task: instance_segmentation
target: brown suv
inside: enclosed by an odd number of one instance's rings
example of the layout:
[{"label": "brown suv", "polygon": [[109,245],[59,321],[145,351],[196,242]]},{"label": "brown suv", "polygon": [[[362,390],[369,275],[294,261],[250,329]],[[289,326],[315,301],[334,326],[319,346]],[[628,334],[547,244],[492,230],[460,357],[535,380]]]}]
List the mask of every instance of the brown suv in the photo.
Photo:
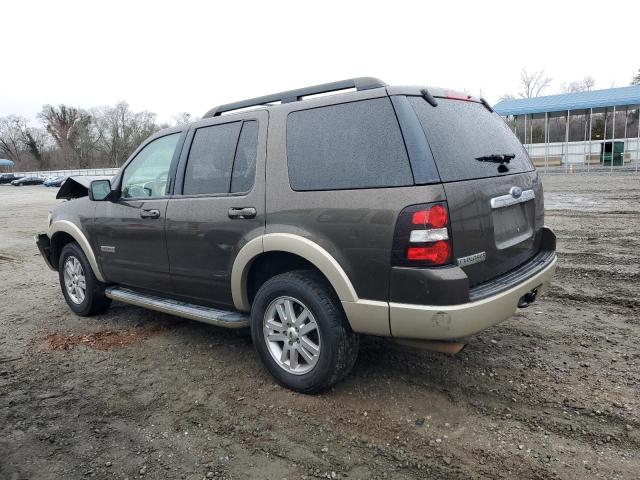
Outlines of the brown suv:
[{"label": "brown suv", "polygon": [[113,179],[67,181],[58,196],[72,199],[52,210],[48,232],[36,238],[45,260],[59,275],[63,293],[71,309],[79,315],[97,314],[107,308],[112,299],[220,326],[234,328],[250,326],[256,348],[267,369],[283,385],[302,392],[317,392],[334,384],[349,372],[357,356],[359,334],[391,337],[405,343],[453,353],[462,345],[454,341],[500,322],[531,302],[549,283],[556,267],[555,236],[544,225],[542,183],[519,141],[484,100],[448,90],[388,86],[374,78],[359,78],[242,101],[214,108],[197,122],[158,132],[141,145]]}]

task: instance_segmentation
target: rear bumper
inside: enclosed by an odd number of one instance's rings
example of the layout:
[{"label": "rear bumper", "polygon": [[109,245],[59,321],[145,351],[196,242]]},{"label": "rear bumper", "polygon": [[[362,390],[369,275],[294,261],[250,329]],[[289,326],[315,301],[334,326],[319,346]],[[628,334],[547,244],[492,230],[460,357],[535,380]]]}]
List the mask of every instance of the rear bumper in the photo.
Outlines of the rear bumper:
[{"label": "rear bumper", "polygon": [[38,248],[48,267],[52,270],[56,270],[51,263],[51,246],[50,239],[47,234],[42,233],[35,236],[34,239]]},{"label": "rear bumper", "polygon": [[447,306],[443,305],[431,306],[397,303],[391,302],[389,312],[391,335],[398,338],[446,340],[456,339],[473,334],[505,320],[514,314],[522,297],[536,288],[538,293],[542,293],[548,287],[556,270],[557,258],[554,253],[546,260],[545,265],[538,269],[534,275],[510,288],[503,290],[496,294],[468,303]]}]

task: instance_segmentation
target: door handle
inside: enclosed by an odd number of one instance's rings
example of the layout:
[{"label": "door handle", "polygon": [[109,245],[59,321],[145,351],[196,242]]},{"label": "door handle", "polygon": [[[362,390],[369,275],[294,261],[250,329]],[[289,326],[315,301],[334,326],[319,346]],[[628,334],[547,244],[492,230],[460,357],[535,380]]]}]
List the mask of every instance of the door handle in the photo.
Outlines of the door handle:
[{"label": "door handle", "polygon": [[251,219],[256,217],[257,213],[256,209],[252,207],[235,208],[233,207],[229,209],[228,214],[229,218],[234,219]]},{"label": "door handle", "polygon": [[150,218],[154,219],[160,217],[160,211],[156,209],[144,209],[140,211],[140,217],[143,218]]}]

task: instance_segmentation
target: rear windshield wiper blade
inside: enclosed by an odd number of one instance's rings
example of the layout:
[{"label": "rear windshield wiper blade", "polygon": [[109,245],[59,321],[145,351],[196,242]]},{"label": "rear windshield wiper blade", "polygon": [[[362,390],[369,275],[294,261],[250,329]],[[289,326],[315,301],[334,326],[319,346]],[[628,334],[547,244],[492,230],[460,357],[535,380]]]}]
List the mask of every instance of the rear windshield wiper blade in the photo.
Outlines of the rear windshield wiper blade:
[{"label": "rear windshield wiper blade", "polygon": [[515,154],[491,154],[474,158],[479,161],[498,163],[502,164],[505,163],[509,163],[511,159],[515,158]]}]

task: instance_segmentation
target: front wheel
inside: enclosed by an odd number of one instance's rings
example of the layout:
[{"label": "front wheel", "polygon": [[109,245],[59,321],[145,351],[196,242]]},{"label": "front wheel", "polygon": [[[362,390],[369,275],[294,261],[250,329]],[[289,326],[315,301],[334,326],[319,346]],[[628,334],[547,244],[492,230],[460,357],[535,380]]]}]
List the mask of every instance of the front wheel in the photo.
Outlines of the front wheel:
[{"label": "front wheel", "polygon": [[328,389],[347,375],[355,363],[359,345],[358,337],[351,329],[336,295],[323,277],[313,271],[294,271],[275,276],[263,284],[256,295],[251,309],[251,329],[253,341],[258,353],[267,369],[282,386],[303,393],[315,393]]},{"label": "front wheel", "polygon": [[97,280],[83,251],[77,243],[72,242],[65,245],[62,250],[59,261],[59,280],[66,302],[73,312],[81,316],[91,316],[102,312],[107,309],[112,301],[104,295],[104,285]]}]

